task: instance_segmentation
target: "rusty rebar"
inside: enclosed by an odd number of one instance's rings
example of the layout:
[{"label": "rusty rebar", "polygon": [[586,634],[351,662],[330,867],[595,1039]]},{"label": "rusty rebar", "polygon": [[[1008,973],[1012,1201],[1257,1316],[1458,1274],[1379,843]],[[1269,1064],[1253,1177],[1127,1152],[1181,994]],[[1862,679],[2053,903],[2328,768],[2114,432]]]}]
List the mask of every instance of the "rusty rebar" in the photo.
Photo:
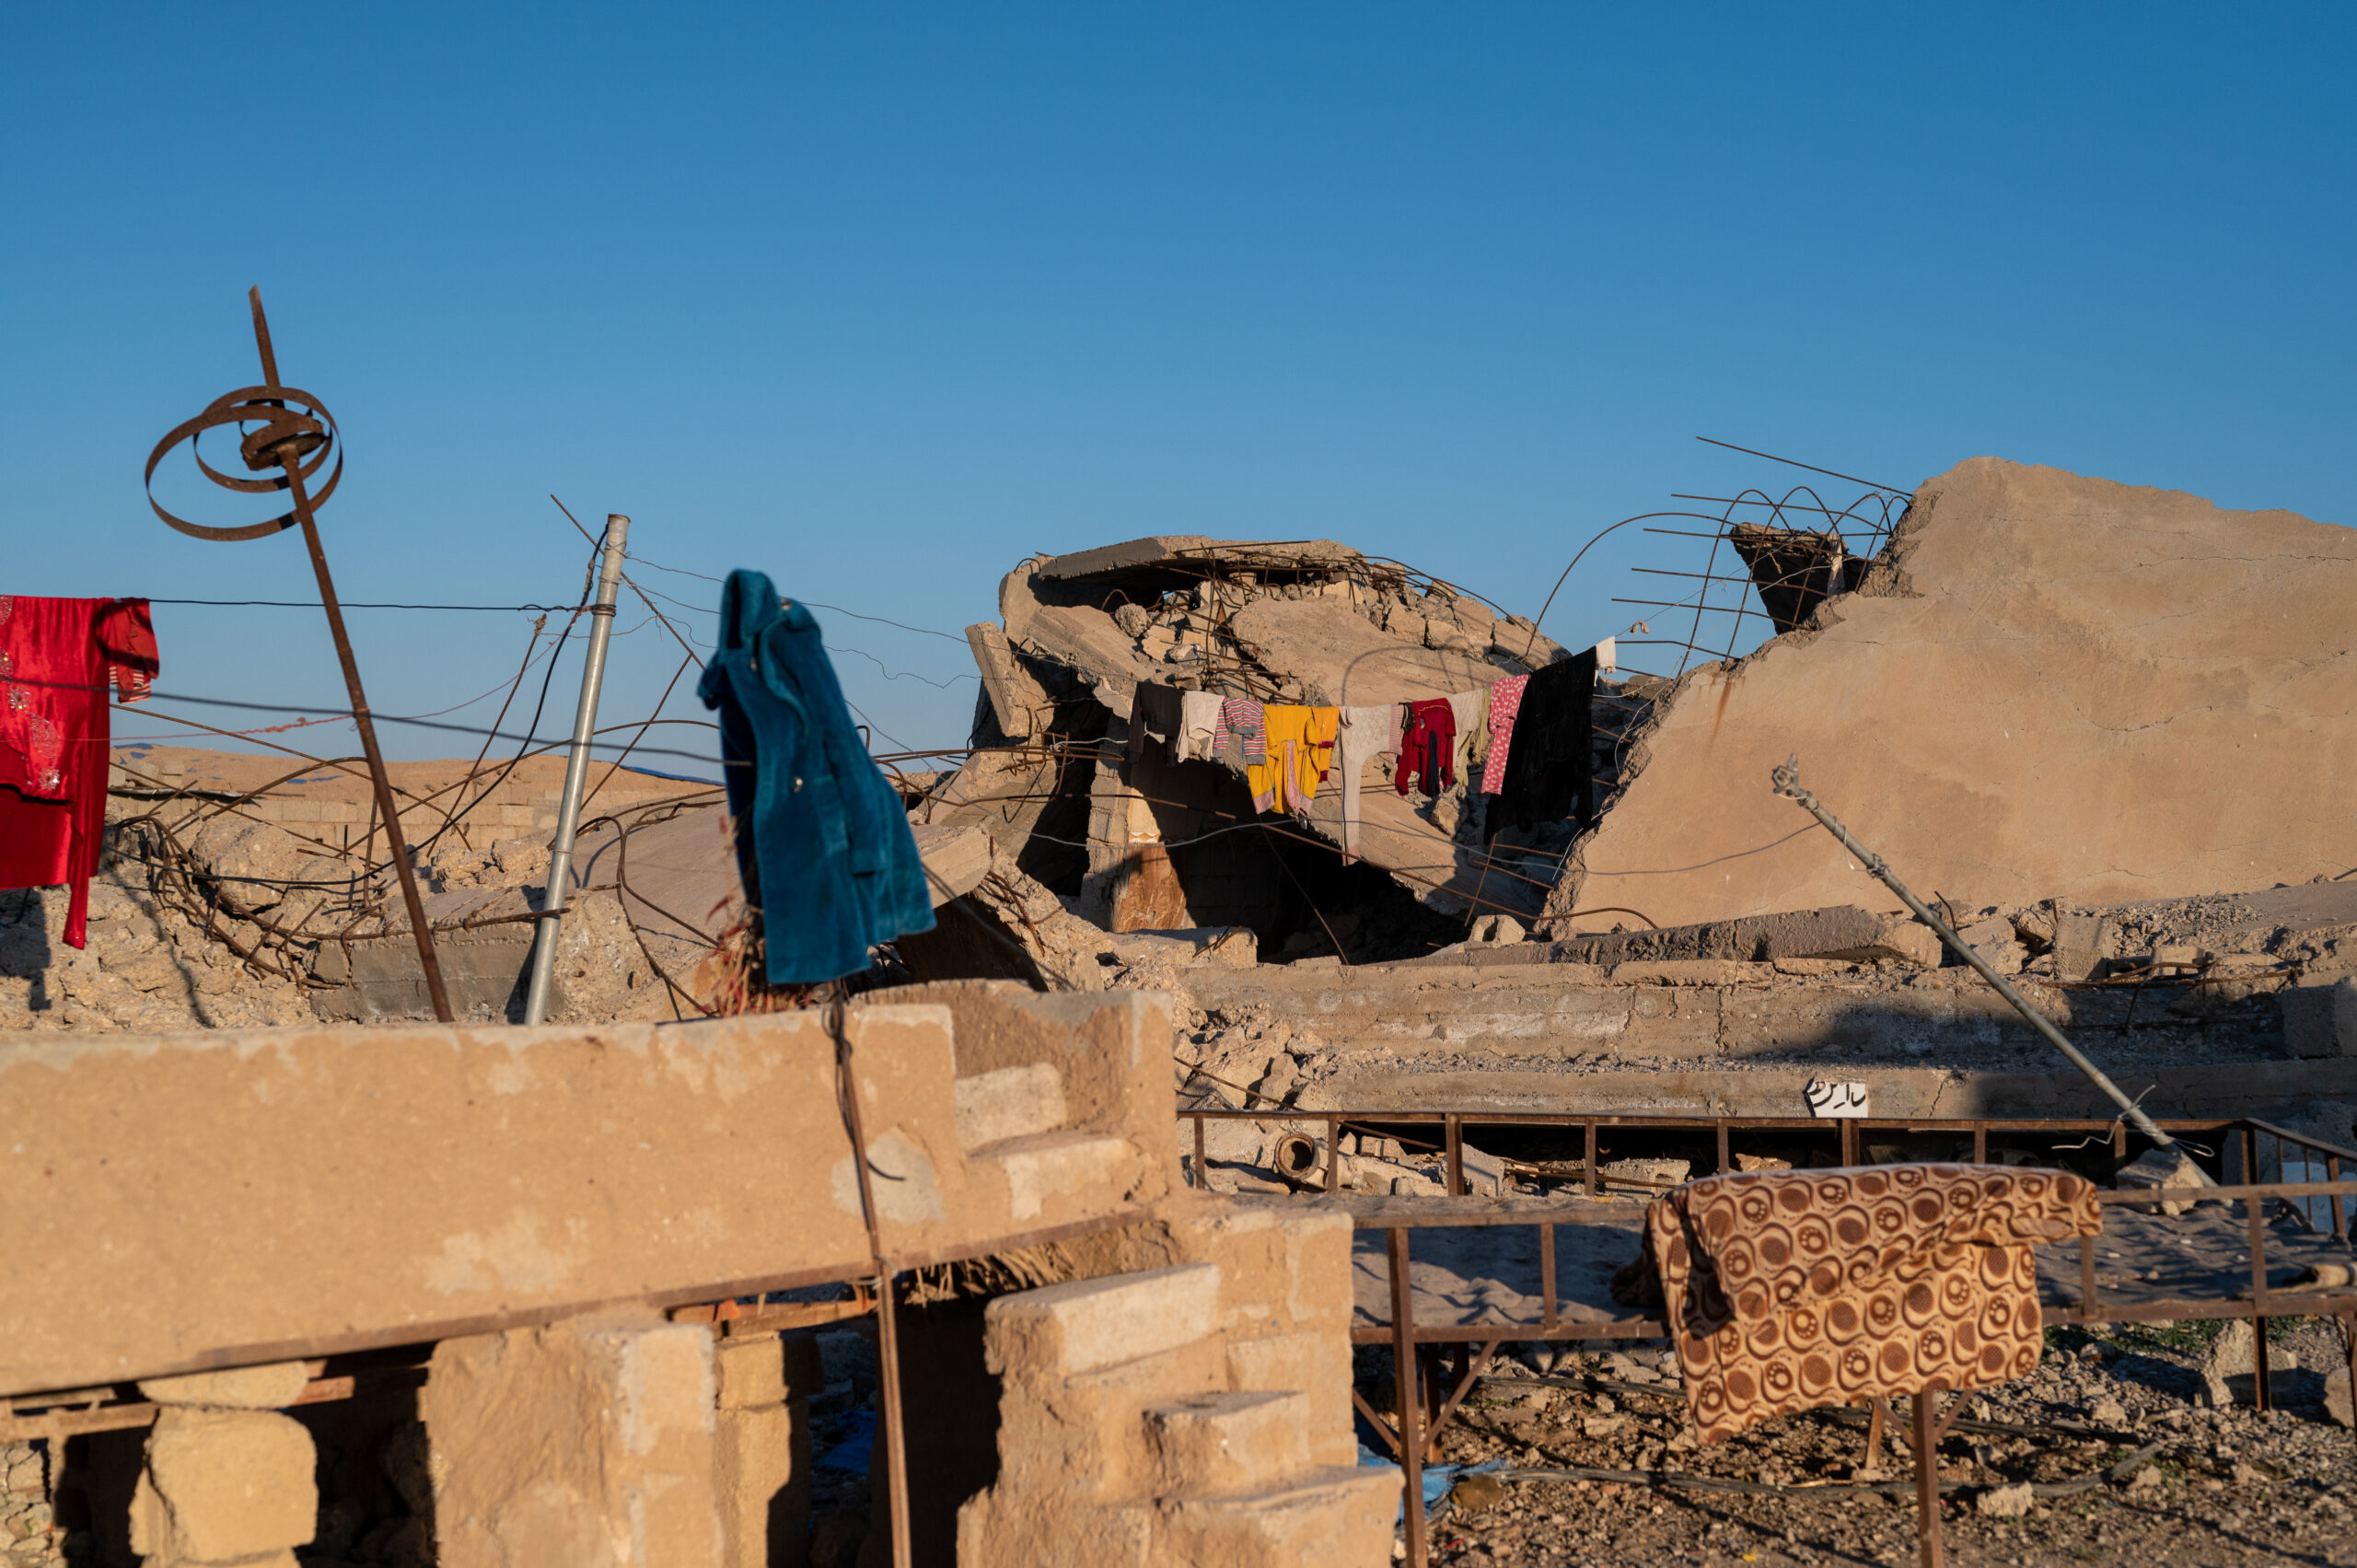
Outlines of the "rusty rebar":
[{"label": "rusty rebar", "polygon": [[[329,499],[341,481],[343,460],[334,421],[318,397],[282,383],[258,285],[250,291],[250,304],[264,381],[218,398],[203,412],[168,433],[151,453],[146,468],[151,506],[165,523],[193,537],[227,540],[259,538],[299,525],[314,571],[386,835],[389,856],[398,876],[431,1004],[439,1021],[455,1022],[432,935],[400,824],[399,811],[316,521],[316,507]],[[152,477],[162,458],[185,438],[201,470],[216,484],[245,494],[288,493],[290,512],[262,523],[226,528],[203,527],[174,517],[152,498]],[[239,446],[247,468],[257,474],[278,468],[281,477],[269,480],[240,480],[206,465],[194,442],[206,428],[261,426],[244,435]],[[335,463],[315,499],[306,482],[318,475],[332,452]]]}]

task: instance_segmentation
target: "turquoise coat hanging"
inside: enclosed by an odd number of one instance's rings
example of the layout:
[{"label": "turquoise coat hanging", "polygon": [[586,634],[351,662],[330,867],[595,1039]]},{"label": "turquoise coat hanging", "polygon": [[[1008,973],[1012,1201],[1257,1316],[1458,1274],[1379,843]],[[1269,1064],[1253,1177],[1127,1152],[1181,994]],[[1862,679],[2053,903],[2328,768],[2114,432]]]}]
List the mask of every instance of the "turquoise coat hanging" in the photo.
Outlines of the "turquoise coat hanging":
[{"label": "turquoise coat hanging", "polygon": [[935,926],[925,874],[900,797],[860,740],[812,614],[800,603],[782,602],[765,575],[742,569],[732,572],[723,590],[717,647],[699,682],[704,705],[718,711],[724,773],[740,875],[749,903],[759,910],[771,984],[807,984],[833,980],[866,969],[871,947]]}]

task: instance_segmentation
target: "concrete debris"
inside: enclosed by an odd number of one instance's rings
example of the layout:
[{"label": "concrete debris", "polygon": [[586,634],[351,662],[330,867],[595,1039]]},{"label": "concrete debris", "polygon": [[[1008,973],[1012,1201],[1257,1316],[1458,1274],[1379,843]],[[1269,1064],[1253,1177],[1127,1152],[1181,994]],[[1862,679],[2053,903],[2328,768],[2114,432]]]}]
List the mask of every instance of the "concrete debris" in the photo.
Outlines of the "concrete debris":
[{"label": "concrete debris", "polygon": [[1875,914],[1851,904],[1829,909],[1784,912],[1683,927],[1620,931],[1547,941],[1469,940],[1460,948],[1445,949],[1420,962],[1489,965],[1558,963],[1619,965],[1634,961],[1722,960],[1752,963],[1815,958],[1856,961],[1898,960],[1936,968],[1942,948],[1935,933],[1904,915]]},{"label": "concrete debris", "polygon": [[[2179,1148],[2152,1149],[2136,1160],[2119,1167],[2115,1179],[2119,1187],[2149,1189],[2161,1193],[2200,1190],[2208,1185],[2207,1179],[2191,1156]],[[2191,1200],[2177,1202],[2165,1201],[2159,1205],[2163,1213],[2173,1217],[2188,1213],[2194,1205]]]},{"label": "concrete debris", "polygon": [[[2249,1318],[2236,1318],[2230,1321],[2200,1356],[2195,1367],[2202,1381],[2201,1403],[2213,1409],[2255,1404],[2255,1357],[2256,1335]],[[2299,1392],[2298,1358],[2289,1347],[2270,1344],[2270,1397],[2278,1403],[2292,1403]]]},{"label": "concrete debris", "polygon": [[[2340,670],[2357,649],[2357,626],[2337,610],[2357,590],[2357,533],[2282,512],[2230,513],[2192,497],[1978,457],[1922,486],[1887,547],[1852,590],[1821,601],[1805,624],[1741,659],[1692,670],[1651,710],[1611,809],[1574,848],[1547,911],[1557,928],[1596,929],[1573,911],[1634,904],[1666,925],[1851,900],[1886,909],[1874,882],[1825,834],[1793,835],[1793,810],[1765,788],[1770,769],[1795,751],[1821,799],[1919,885],[1984,904],[2028,905],[2051,897],[2080,906],[2305,881],[2357,865],[2357,821],[2344,808],[2342,783],[2357,761]],[[2257,790],[2269,804],[2258,816],[2227,806]]]},{"label": "concrete debris", "polygon": [[[1388,703],[1465,694],[1565,656],[1559,645],[1462,591],[1331,541],[1271,544],[1187,537],[1159,537],[1023,563],[1001,583],[1001,625],[969,629],[983,686],[969,761],[916,811],[919,821],[995,819],[990,830],[1028,872],[1111,930],[1249,923],[1275,954],[1295,935],[1313,939],[1291,957],[1403,955],[1455,939],[1411,911],[1528,917],[1540,908],[1570,835],[1567,824],[1505,835],[1488,847],[1469,779],[1486,754],[1486,731],[1461,736],[1456,783],[1434,800],[1392,791],[1384,758],[1359,795],[1364,856],[1376,871],[1344,885],[1331,850],[1343,842],[1338,787],[1329,782],[1305,815],[1273,834],[1217,834],[1256,817],[1240,778],[1215,764],[1124,757],[1137,688],[1144,683],[1311,706]],[[1606,681],[1597,689],[1597,771],[1608,778],[1618,766],[1620,740],[1645,705],[1641,686]],[[1403,904],[1347,934],[1319,930],[1305,905],[1348,909],[1372,902]],[[1365,895],[1388,879],[1381,900]]]},{"label": "concrete debris", "polygon": [[2036,1503],[2032,1483],[2018,1482],[1988,1488],[1980,1493],[1974,1503],[1976,1512],[1986,1516],[2001,1518],[2021,1518],[2029,1514]]}]

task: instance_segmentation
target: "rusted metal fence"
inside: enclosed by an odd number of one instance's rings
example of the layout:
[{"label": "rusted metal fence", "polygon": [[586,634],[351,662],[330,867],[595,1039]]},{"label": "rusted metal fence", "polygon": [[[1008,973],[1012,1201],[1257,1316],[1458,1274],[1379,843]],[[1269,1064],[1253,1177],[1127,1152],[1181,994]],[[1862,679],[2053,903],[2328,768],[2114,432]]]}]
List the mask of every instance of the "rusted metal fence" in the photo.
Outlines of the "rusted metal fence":
[{"label": "rusted metal fence", "polygon": [[[1197,1109],[1179,1113],[1193,1131],[1190,1184],[1206,1185],[1208,1124],[1234,1121],[1284,1128],[1275,1177],[1304,1194],[1339,1193],[1345,1132],[1411,1143],[1410,1129],[1431,1129],[1437,1136],[1422,1146],[1441,1156],[1446,1194],[1465,1198],[1465,1137],[1468,1128],[1578,1131],[1584,1139],[1579,1161],[1505,1162],[1539,1181],[1577,1186],[1568,1202],[1518,1199],[1482,1212],[1438,1202],[1426,1213],[1395,1209],[1353,1217],[1358,1230],[1384,1233],[1390,1321],[1353,1329],[1353,1342],[1391,1348],[1395,1383],[1394,1419],[1388,1420],[1353,1388],[1356,1408],[1398,1456],[1406,1478],[1407,1562],[1415,1568],[1427,1562],[1422,1468],[1437,1454],[1437,1437],[1503,1348],[1523,1342],[1660,1341],[1669,1335],[1663,1318],[1638,1314],[1599,1321],[1565,1317],[1556,1266],[1556,1226],[1595,1221],[1593,1202],[1609,1188],[1654,1191],[1669,1184],[1608,1176],[1601,1170],[1600,1138],[1609,1130],[1710,1138],[1720,1174],[1735,1172],[1737,1141],[1761,1133],[1813,1132],[1838,1145],[1840,1166],[1858,1166],[1874,1134],[1946,1138],[1976,1163],[1987,1163],[1991,1139],[2058,1133],[2107,1136],[2113,1161],[2128,1159],[2130,1131],[2123,1121],[2084,1119],[1818,1119],[1760,1117],[1658,1117],[1513,1111],[1240,1111]],[[2104,1209],[2217,1202],[2243,1204],[2249,1245],[2249,1289],[2239,1296],[2104,1302],[2096,1278],[2096,1237],[2080,1237],[2077,1300],[2041,1303],[2049,1326],[2242,1318],[2255,1321],[2254,1400],[2262,1411],[2272,1406],[2266,1329],[2270,1318],[2336,1316],[2347,1333],[2352,1386],[2357,1388],[2357,1288],[2291,1295],[2270,1285],[2266,1213],[2277,1200],[2324,1198],[2333,1242],[2349,1245],[2351,1206],[2357,1199],[2357,1152],[2253,1118],[2161,1120],[2170,1134],[2238,1134],[2240,1182],[2200,1189],[2107,1189],[2096,1195]],[[1540,1315],[1537,1322],[1418,1323],[1413,1313],[1410,1240],[1412,1230],[1507,1226],[1535,1227],[1540,1272]],[[2262,1139],[2273,1140],[2276,1165],[2298,1150],[2305,1165],[2323,1164],[2326,1181],[2259,1181]],[[1944,1422],[1918,1445],[1918,1468],[1926,1475]],[[1929,1406],[1920,1402],[1914,1423],[1920,1434],[1930,1421]]]}]

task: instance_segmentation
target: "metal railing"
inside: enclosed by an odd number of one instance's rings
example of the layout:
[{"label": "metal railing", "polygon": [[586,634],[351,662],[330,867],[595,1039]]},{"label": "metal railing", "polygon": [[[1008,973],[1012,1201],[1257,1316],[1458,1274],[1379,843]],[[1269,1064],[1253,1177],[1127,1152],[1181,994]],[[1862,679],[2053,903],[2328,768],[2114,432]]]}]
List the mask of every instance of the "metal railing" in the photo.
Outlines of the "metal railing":
[{"label": "metal railing", "polygon": [[[1353,1329],[1353,1343],[1388,1345],[1392,1351],[1396,1420],[1388,1421],[1353,1387],[1354,1406],[1399,1457],[1405,1476],[1407,1562],[1413,1568],[1427,1562],[1422,1468],[1437,1454],[1437,1437],[1502,1349],[1514,1343],[1661,1340],[1669,1329],[1659,1315],[1578,1320],[1566,1317],[1557,1280],[1555,1226],[1595,1221],[1594,1202],[1609,1187],[1656,1191],[1666,1184],[1604,1174],[1599,1140],[1607,1130],[1710,1135],[1719,1174],[1736,1172],[1735,1143],[1748,1133],[1813,1132],[1838,1143],[1841,1166],[1858,1165],[1873,1133],[1949,1136],[1985,1164],[1991,1134],[2107,1133],[2114,1160],[2127,1160],[2130,1133],[2124,1121],[2087,1119],[1840,1119],[1658,1116],[1514,1111],[1300,1111],[1192,1109],[1179,1112],[1194,1130],[1190,1184],[1207,1185],[1207,1126],[1215,1121],[1280,1125],[1306,1143],[1312,1128],[1323,1133],[1322,1157],[1274,1174],[1299,1192],[1321,1196],[1341,1191],[1341,1134],[1351,1132],[1406,1144],[1402,1129],[1434,1128],[1439,1138],[1422,1146],[1442,1157],[1446,1194],[1466,1197],[1464,1142],[1467,1128],[1581,1130],[1581,1160],[1504,1164],[1538,1179],[1577,1182],[1579,1194],[1559,1206],[1541,1197],[1481,1210],[1447,1205],[1354,1215],[1356,1229],[1384,1233],[1389,1322]],[[2251,1285],[2241,1296],[2104,1303],[2096,1273],[2096,1237],[2080,1237],[2078,1300],[2041,1304],[2049,1326],[2244,1318],[2254,1321],[2254,1402],[2263,1411],[2273,1406],[2266,1323],[2274,1317],[2338,1317],[2347,1335],[2352,1386],[2357,1386],[2357,1289],[2293,1295],[2270,1287],[2266,1213],[2272,1201],[2325,1197],[2334,1242],[2350,1243],[2348,1202],[2357,1202],[2356,1151],[2252,1118],[2162,1119],[2158,1124],[2170,1134],[2239,1133],[2241,1182],[2195,1189],[2107,1189],[2096,1194],[2103,1209],[2241,1202],[2247,1225]],[[1541,1307],[1538,1321],[1420,1324],[1414,1317],[1409,1234],[1415,1229],[1533,1226],[1538,1232]],[[2287,1148],[2322,1161],[2328,1180],[2259,1182],[2261,1138],[2273,1139],[2278,1167]],[[1440,1353],[1454,1349],[1456,1365],[1444,1373]]]}]

